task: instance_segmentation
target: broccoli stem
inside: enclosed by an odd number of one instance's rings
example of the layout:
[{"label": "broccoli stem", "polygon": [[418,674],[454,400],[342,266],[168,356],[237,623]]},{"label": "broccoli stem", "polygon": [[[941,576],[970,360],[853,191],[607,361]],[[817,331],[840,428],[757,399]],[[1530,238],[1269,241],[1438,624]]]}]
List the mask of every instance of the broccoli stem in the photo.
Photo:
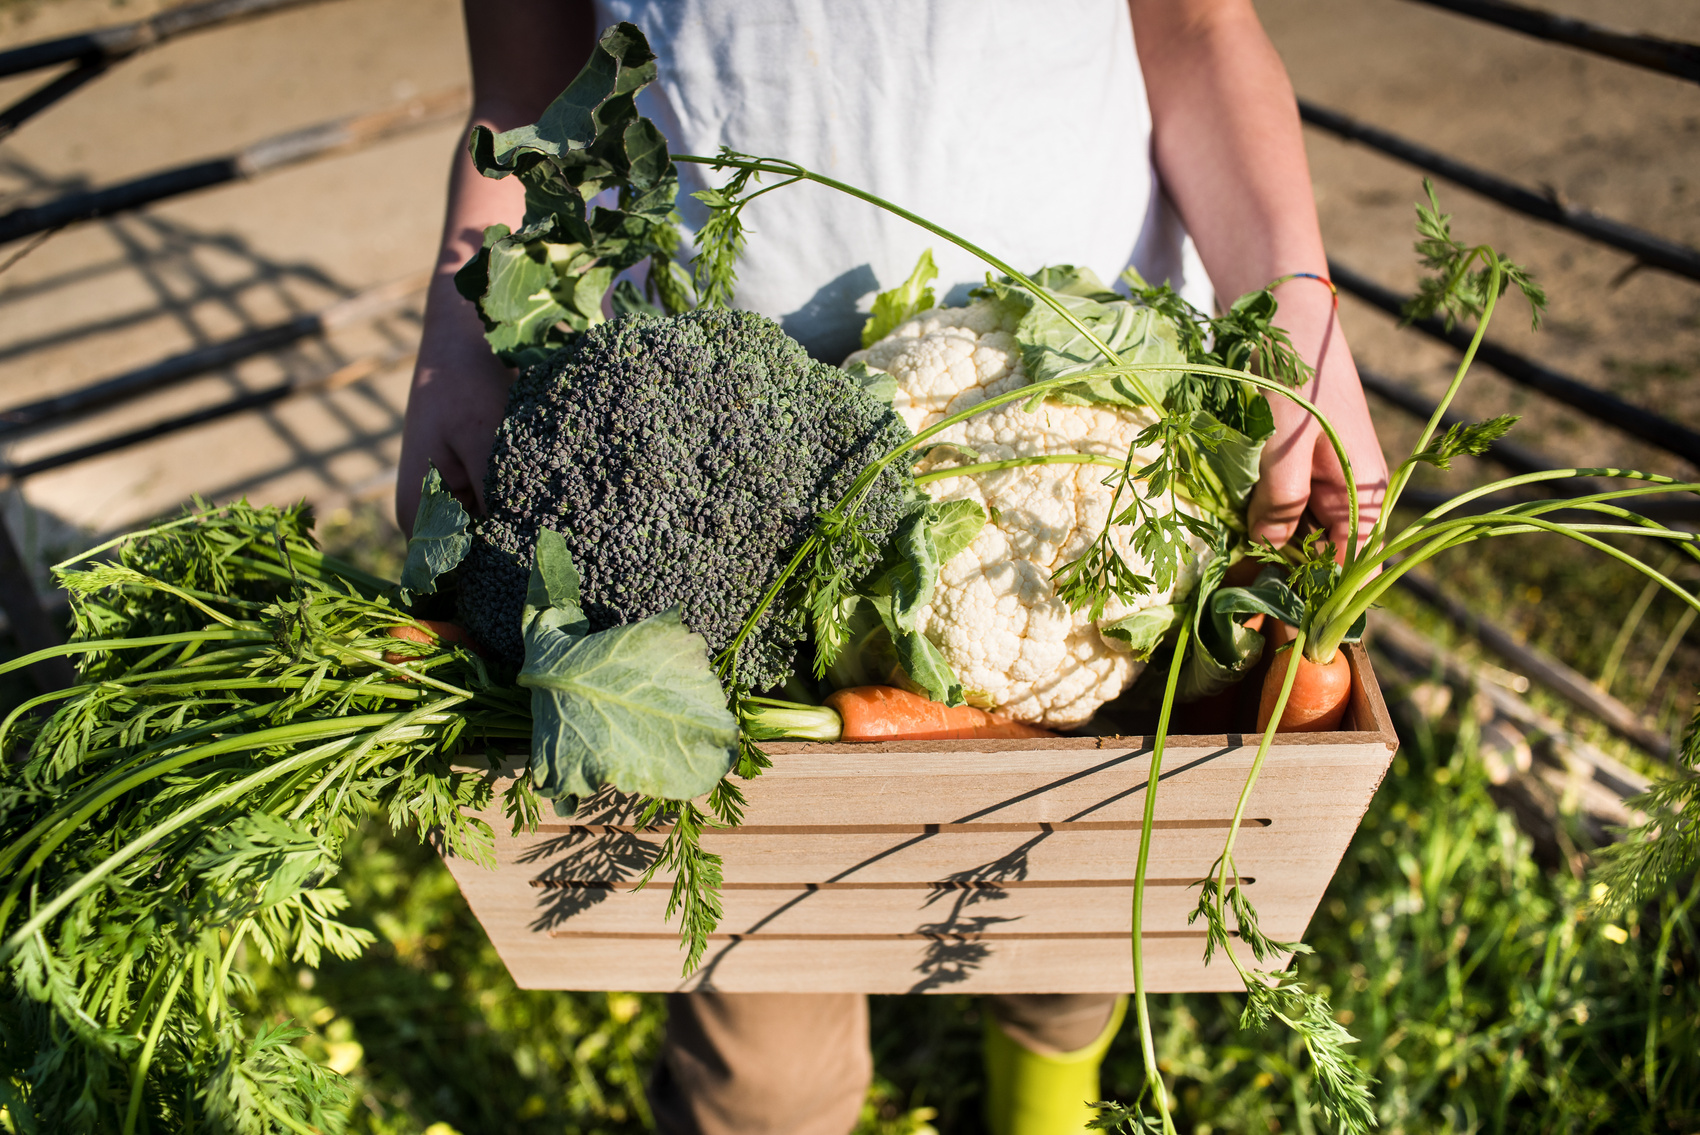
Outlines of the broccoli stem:
[{"label": "broccoli stem", "polygon": [[740,702],[738,710],[746,735],[755,740],[784,740],[838,742],[842,735],[842,717],[829,706],[812,705],[759,697],[747,697]]}]

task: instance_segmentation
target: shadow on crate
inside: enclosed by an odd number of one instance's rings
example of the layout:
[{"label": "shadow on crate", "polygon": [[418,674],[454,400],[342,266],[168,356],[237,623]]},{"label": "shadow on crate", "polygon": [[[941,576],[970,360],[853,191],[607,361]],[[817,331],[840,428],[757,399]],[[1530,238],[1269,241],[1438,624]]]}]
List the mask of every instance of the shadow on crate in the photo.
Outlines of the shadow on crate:
[{"label": "shadow on crate", "polygon": [[574,824],[566,831],[530,846],[517,857],[520,864],[546,864],[530,882],[541,894],[530,930],[545,933],[566,924],[568,920],[604,901],[619,890],[633,887],[655,861],[659,847],[643,838],[636,826],[642,809],[636,800],[606,787],[580,804],[574,814]]}]

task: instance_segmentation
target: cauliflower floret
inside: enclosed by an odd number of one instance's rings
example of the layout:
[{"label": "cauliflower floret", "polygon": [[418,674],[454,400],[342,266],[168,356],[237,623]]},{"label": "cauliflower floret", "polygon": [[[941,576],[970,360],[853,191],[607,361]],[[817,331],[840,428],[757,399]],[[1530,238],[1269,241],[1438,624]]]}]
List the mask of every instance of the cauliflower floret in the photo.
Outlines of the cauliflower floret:
[{"label": "cauliflower floret", "polygon": [[[967,549],[943,567],[930,604],[921,612],[920,629],[943,653],[965,688],[1016,719],[1064,729],[1082,724],[1135,680],[1143,665],[1098,632],[1100,625],[1187,594],[1202,572],[1208,554],[1205,542],[1190,536],[1187,567],[1171,589],[1138,597],[1131,606],[1112,599],[1097,624],[1057,596],[1052,573],[1085,552],[1108,519],[1112,490],[1102,483],[1109,470],[1097,465],[1061,464],[1023,467],[931,481],[925,487],[935,500],[972,499],[984,506],[991,520]],[[893,406],[916,433],[995,394],[1026,385],[1027,380],[1008,317],[994,301],[978,301],[964,308],[933,309],[901,325],[884,339],[847,359],[889,372],[899,387]],[[973,459],[951,450],[937,451],[917,468],[918,473],[975,461],[1072,452],[1123,458],[1139,433],[1156,419],[1149,411],[1045,403],[1029,414],[1017,401],[955,425],[937,437],[975,452]],[[1148,564],[1132,549],[1129,528],[1112,533],[1118,551],[1136,573],[1149,574]],[[1156,455],[1150,450],[1135,460],[1142,464]]]}]

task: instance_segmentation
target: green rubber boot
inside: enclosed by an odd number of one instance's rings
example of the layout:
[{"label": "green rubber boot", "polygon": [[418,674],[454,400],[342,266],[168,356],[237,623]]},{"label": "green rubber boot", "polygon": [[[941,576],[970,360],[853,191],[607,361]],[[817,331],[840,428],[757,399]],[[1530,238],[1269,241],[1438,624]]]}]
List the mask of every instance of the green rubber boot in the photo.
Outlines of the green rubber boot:
[{"label": "green rubber boot", "polygon": [[1000,1028],[989,1012],[984,1014],[983,1052],[986,1075],[986,1120],[991,1135],[1080,1135],[1097,1113],[1087,1104],[1101,1099],[1099,1076],[1100,1064],[1125,1016],[1127,997],[1117,999],[1110,1018],[1099,1037],[1082,1049],[1060,1054],[1038,1054],[1019,1044]]}]

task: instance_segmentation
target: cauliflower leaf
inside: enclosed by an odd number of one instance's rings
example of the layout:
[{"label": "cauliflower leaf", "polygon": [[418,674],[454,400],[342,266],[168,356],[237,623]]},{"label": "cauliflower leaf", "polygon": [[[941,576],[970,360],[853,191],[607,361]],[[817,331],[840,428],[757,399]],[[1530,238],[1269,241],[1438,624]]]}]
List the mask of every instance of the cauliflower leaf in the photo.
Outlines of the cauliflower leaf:
[{"label": "cauliflower leaf", "polygon": [[861,345],[865,348],[885,337],[900,324],[918,314],[935,306],[936,301],[933,289],[927,285],[939,275],[930,248],[923,252],[910,276],[898,287],[878,294],[873,302],[871,315],[864,325],[861,335]]}]

